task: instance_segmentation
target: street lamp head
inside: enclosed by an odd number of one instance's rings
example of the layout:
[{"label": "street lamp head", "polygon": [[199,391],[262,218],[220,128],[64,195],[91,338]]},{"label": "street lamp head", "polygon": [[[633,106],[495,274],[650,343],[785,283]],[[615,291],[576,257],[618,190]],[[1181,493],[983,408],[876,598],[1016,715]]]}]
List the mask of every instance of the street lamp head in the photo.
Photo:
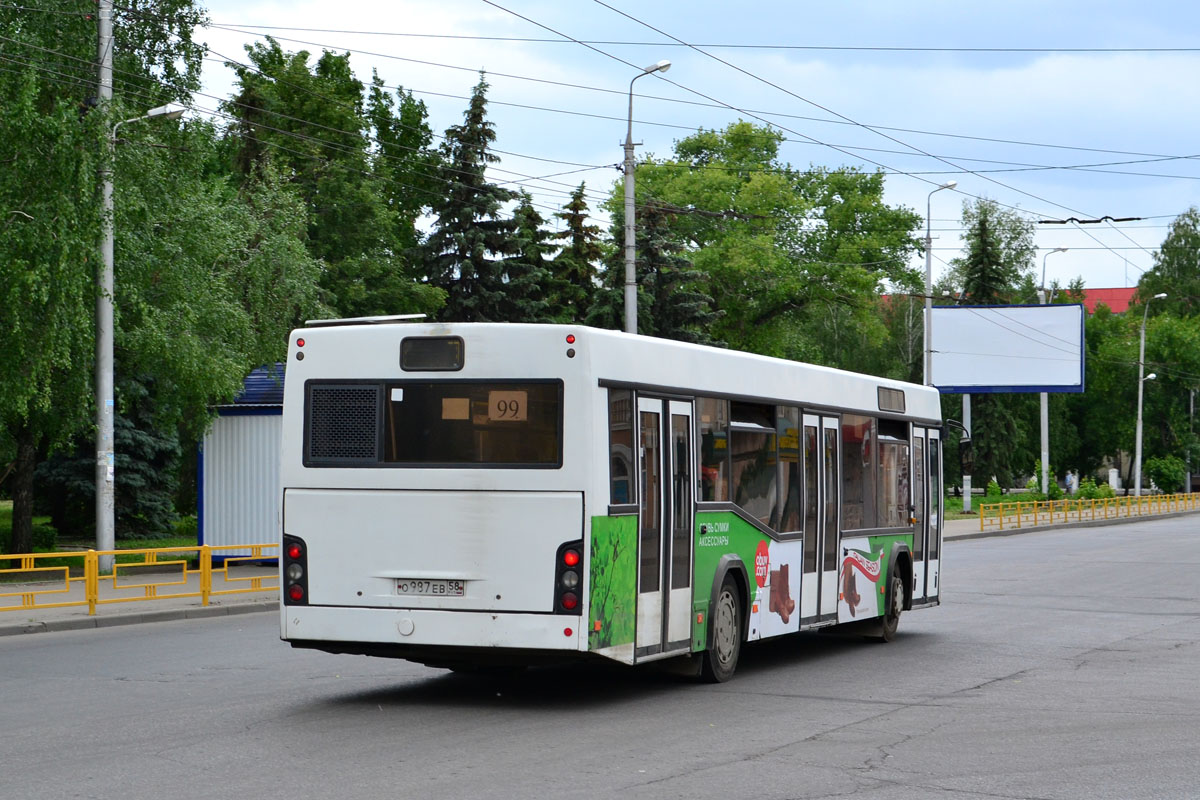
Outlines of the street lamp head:
[{"label": "street lamp head", "polygon": [[1168,296],[1167,293],[1158,293],[1153,296],[1153,299],[1164,299]]},{"label": "street lamp head", "polygon": [[178,119],[185,112],[186,107],[179,103],[171,102],[161,106],[151,109],[144,115],[148,118],[163,117],[170,119]]},{"label": "street lamp head", "polygon": [[647,74],[655,72],[664,72],[668,71],[671,65],[671,61],[663,59],[659,61],[655,64],[645,67],[643,72]]},{"label": "street lamp head", "polygon": [[1147,375],[1146,375],[1143,380],[1145,381],[1149,381],[1157,379],[1156,378],[1156,373],[1151,373]]},{"label": "street lamp head", "polygon": [[940,186],[939,189],[954,189],[957,185],[957,180],[950,180]]}]

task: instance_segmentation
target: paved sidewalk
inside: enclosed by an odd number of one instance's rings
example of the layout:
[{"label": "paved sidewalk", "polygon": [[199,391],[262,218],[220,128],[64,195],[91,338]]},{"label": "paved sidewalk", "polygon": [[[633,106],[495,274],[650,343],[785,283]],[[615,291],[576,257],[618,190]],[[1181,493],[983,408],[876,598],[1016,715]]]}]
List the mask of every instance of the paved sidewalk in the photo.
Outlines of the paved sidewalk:
[{"label": "paved sidewalk", "polygon": [[[58,608],[37,608],[0,611],[0,637],[16,634],[73,630],[152,622],[260,612],[278,612],[278,590],[241,594],[212,596],[208,606],[202,605],[201,597],[165,598],[97,605],[96,615],[89,615],[87,605]],[[1025,534],[1081,525],[1095,526],[1127,523],[1200,512],[1192,511],[1158,515],[1105,520],[1049,524],[980,532],[978,519],[950,520],[945,525],[944,539],[948,541]],[[252,566],[229,566],[229,573],[232,583],[222,583],[223,574],[214,573],[214,590],[244,586],[243,582],[255,578],[274,581],[277,575],[276,567]],[[50,584],[0,584],[0,594],[15,593],[13,597],[0,597],[0,606],[20,605],[20,593],[55,588]],[[70,591],[57,595],[39,595],[39,602],[84,601],[84,588],[81,580],[72,584]],[[199,592],[199,574],[188,575],[187,584],[159,586],[159,594]],[[98,586],[101,600],[141,595],[143,590],[114,590],[110,581],[102,580]],[[147,576],[146,581],[168,581],[171,577]]]},{"label": "paved sidewalk", "polygon": [[[197,618],[278,610],[278,589],[241,594],[211,596],[208,606],[203,606],[201,597],[165,597],[97,605],[95,615],[89,615],[87,605],[52,608],[22,608],[0,611],[0,637],[15,634],[73,630],[160,621]],[[272,566],[232,566],[228,567],[229,582],[224,581],[224,572],[214,569],[212,590],[247,588],[252,579],[261,578],[266,584],[277,584],[278,569]],[[122,583],[163,582],[155,590],[160,595],[200,592],[199,573],[189,575],[186,583],[166,584],[180,577],[158,573],[137,577],[122,577]],[[0,595],[13,594],[17,596],[0,597],[0,607],[20,606],[22,593],[62,588],[62,581],[52,583],[0,584]],[[86,601],[83,581],[74,581],[69,590],[56,594],[38,594],[40,603]],[[112,580],[100,579],[98,592],[100,601],[144,596],[144,589],[112,588]]]},{"label": "paved sidewalk", "polygon": [[1105,519],[1059,522],[1034,525],[1026,524],[1021,527],[1012,526],[1001,529],[991,527],[981,532],[978,518],[950,520],[945,523],[943,537],[947,541],[1008,536],[1082,526],[1097,527],[1126,524],[1174,517],[1200,514],[1200,510],[1187,510],[1153,514],[1146,514],[1127,517],[1116,517]]}]

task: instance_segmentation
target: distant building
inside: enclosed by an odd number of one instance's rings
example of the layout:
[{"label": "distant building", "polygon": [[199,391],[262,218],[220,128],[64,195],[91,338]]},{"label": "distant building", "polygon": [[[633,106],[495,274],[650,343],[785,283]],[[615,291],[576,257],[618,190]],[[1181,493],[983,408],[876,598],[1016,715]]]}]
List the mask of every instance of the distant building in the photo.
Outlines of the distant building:
[{"label": "distant building", "polygon": [[1083,303],[1089,314],[1095,313],[1097,305],[1101,303],[1105,304],[1115,313],[1123,313],[1129,309],[1132,304],[1136,287],[1126,288],[1085,288]]},{"label": "distant building", "polygon": [[[199,544],[222,545],[262,544],[277,541],[277,519],[280,500],[279,459],[284,372],[283,364],[257,368],[245,379],[243,389],[231,404],[218,406],[216,418],[205,435],[200,452],[198,497]],[[250,554],[249,549],[219,550],[214,560]]]}]

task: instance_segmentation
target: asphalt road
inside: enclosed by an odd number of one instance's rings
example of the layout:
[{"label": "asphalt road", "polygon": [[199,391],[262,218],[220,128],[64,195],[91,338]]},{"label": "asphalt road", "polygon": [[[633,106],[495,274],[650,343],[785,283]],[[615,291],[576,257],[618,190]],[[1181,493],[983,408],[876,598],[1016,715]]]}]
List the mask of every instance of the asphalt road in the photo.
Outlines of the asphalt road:
[{"label": "asphalt road", "polygon": [[293,651],[279,641],[273,613],[11,637],[0,640],[0,797],[7,798],[483,798],[1109,798],[1194,798],[1200,795],[1200,517],[1188,517],[947,543],[943,607],[904,615],[898,640],[890,644],[809,634],[749,647],[734,681],[720,686],[696,685],[655,671],[581,666],[532,670],[508,681],[466,677],[401,662]]}]

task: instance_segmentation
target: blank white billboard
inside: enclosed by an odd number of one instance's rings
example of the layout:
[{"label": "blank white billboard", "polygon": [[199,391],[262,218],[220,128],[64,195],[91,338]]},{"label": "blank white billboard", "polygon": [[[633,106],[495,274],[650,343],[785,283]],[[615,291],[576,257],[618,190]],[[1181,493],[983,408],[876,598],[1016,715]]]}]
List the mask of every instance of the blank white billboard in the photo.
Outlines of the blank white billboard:
[{"label": "blank white billboard", "polygon": [[1084,392],[1084,308],[1082,304],[1039,306],[970,306],[936,307],[932,308],[931,383],[944,393],[1043,392]]}]

